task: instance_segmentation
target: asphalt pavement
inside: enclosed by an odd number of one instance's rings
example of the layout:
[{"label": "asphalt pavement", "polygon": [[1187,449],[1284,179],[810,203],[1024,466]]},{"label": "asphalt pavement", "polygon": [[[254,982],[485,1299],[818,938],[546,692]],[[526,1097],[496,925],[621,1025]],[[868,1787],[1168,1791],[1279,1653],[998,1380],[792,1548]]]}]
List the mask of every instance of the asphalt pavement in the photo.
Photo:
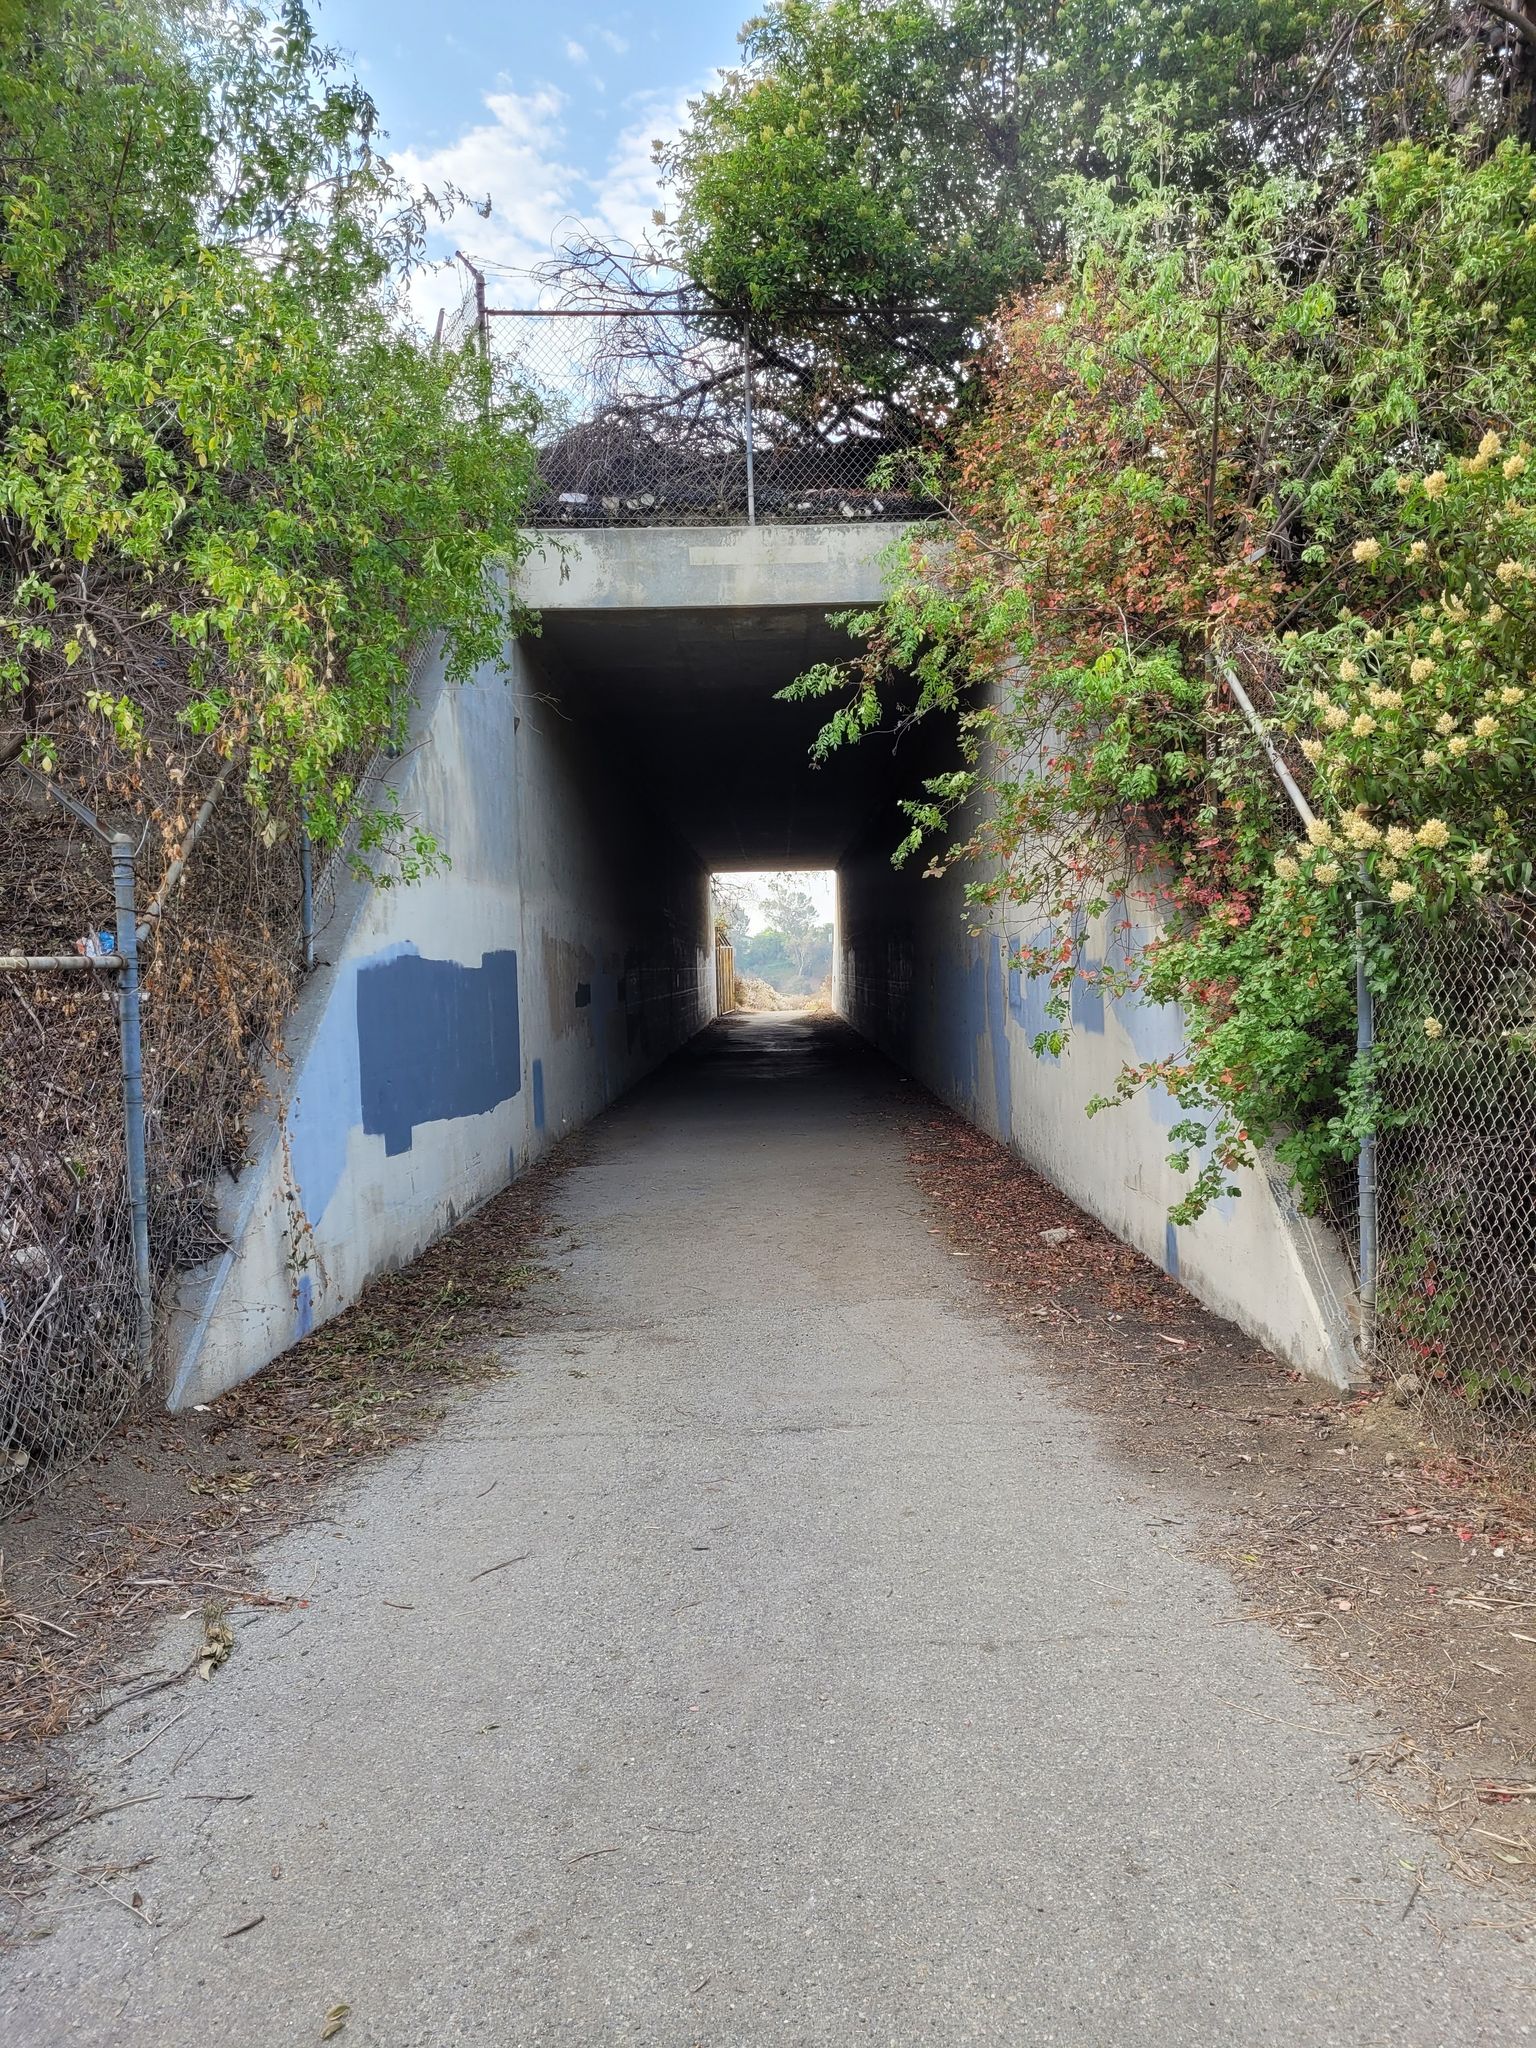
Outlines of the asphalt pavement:
[{"label": "asphalt pavement", "polygon": [[[267,1558],[267,1584],[308,1598],[296,1611],[239,1611],[236,1652],[212,1682],[175,1693],[177,1778],[160,1742],[110,1782],[128,1806],[70,1837],[70,1867],[139,1865],[109,1896],[67,1878],[44,1903],[51,1934],[0,1960],[0,2036],[9,2048],[277,2048],[315,2042],[335,2014],[340,2048],[742,2047],[999,2043],[1031,2048],[1508,2048],[1536,2030],[1531,1951],[1473,1923],[1503,1916],[1447,1873],[1431,1841],[1352,1784],[1347,1758],[1381,1731],[1307,1675],[1295,1650],[1240,1613],[1234,1585],[1196,1557],[1175,1480],[1140,1479],[1119,1466],[932,1232],[904,1169],[907,1090],[834,1021],[770,1016],[724,1022],[598,1124],[559,1193],[551,1320],[510,1347],[511,1376],[461,1401],[436,1435],[339,1489]],[[130,1747],[119,1715],[100,1754]],[[190,1654],[192,1618],[164,1657]]]}]

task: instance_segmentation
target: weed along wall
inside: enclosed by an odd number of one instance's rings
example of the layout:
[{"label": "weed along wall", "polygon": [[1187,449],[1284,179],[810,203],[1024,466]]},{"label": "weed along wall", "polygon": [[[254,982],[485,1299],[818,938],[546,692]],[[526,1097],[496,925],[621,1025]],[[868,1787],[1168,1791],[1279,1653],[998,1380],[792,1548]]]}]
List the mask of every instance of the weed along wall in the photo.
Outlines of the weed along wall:
[{"label": "weed along wall", "polygon": [[375,1274],[406,1261],[702,1027],[716,1008],[707,873],[696,854],[638,806],[608,765],[594,734],[562,705],[539,668],[536,644],[518,647],[510,680],[493,672],[451,687],[431,661],[420,679],[412,742],[388,773],[404,815],[434,834],[447,857],[439,872],[411,885],[376,887],[344,876],[318,909],[317,968],[305,985],[244,1173],[228,1190],[221,1223],[229,1250],[182,1281],[164,1330],[171,1406],[206,1399],[248,1376],[317,1324],[351,1303]]},{"label": "weed along wall", "polygon": [[1047,1027],[1043,985],[1009,969],[1007,939],[999,928],[974,936],[959,874],[926,881],[889,865],[894,834],[887,828],[873,834],[839,870],[838,1007],[853,1025],[961,1113],[1004,1142],[1127,1241],[1294,1366],[1343,1386],[1358,1377],[1352,1277],[1331,1232],[1299,1215],[1278,1172],[1242,1174],[1242,1195],[1221,1199],[1194,1224],[1176,1229],[1167,1216],[1185,1183],[1168,1165],[1169,1126],[1179,1114],[1160,1089],[1088,1118],[1086,1103],[1111,1091],[1123,1064],[1170,1055],[1183,1043],[1178,1011],[1076,985],[1071,1039],[1060,1058],[1036,1056],[1031,1040]]}]

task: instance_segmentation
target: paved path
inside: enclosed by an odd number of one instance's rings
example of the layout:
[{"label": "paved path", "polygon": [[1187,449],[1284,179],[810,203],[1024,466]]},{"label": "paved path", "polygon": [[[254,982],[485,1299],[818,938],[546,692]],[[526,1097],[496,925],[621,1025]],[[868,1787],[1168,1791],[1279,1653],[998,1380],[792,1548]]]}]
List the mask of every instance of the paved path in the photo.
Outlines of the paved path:
[{"label": "paved path", "polygon": [[[1036,2048],[1294,2048],[1511,2044],[1532,2037],[1529,1959],[1484,1933],[1437,1939],[1421,1904],[1402,1919],[1427,1842],[1345,1787],[1344,1755],[1362,1731],[1268,1632],[1231,1624],[1232,1587],[1183,1553],[1172,1506],[1119,1469],[964,1288],[905,1178],[893,1080],[837,1026],[774,1018],[721,1027],[603,1123],[559,1201],[575,1247],[560,1256],[568,1311],[520,1352],[517,1376],[466,1403],[434,1441],[377,1469],[272,1555],[271,1584],[312,1591],[306,1616],[260,1616],[175,1737],[210,1736],[176,1788],[252,1792],[244,1804],[160,1800],[76,1835],[81,1857],[157,1857],[135,1880],[162,1926],[152,1932],[117,1904],[59,1900],[55,1936],[6,1965],[0,2032],[9,2047],[268,2048],[315,2041],[331,2007],[352,2007],[340,2048],[634,2044],[657,2048],[1007,2043]],[[1429,1859],[1429,1894],[1444,1923],[1480,1914]],[[163,1783],[151,1749],[119,1796]]]}]

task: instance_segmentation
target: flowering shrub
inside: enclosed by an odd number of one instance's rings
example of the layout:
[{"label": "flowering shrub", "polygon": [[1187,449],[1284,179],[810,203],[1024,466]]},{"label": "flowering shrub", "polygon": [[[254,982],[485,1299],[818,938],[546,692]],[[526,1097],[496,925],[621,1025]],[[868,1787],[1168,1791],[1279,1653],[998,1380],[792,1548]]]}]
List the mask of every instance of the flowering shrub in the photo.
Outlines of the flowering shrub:
[{"label": "flowering shrub", "polygon": [[1531,818],[1536,742],[1536,485],[1528,441],[1511,442],[1489,427],[1473,450],[1423,471],[1401,471],[1389,479],[1395,498],[1380,529],[1353,542],[1351,563],[1367,569],[1378,590],[1361,592],[1335,623],[1287,638],[1281,653],[1294,683],[1285,717],[1313,771],[1320,815],[1308,841],[1276,857],[1275,873],[1298,902],[1366,875],[1376,894],[1393,906],[1434,912],[1473,892],[1529,889],[1532,878]]},{"label": "flowering shrub", "polygon": [[[1182,1004],[1188,1038],[1178,1057],[1125,1068],[1116,1100],[1158,1082],[1181,1104],[1172,1159],[1191,1179],[1173,1217],[1190,1221],[1268,1140],[1309,1197],[1356,1143],[1362,1116],[1353,1042],[1354,895],[1432,916],[1468,891],[1527,887],[1534,833],[1536,463],[1536,157],[1508,142],[1483,161],[1405,143],[1377,159],[1358,194],[1329,205],[1292,180],[1241,188],[1207,209],[1158,193],[1125,206],[1083,191],[1072,270],[998,316],[986,396],[950,470],[952,523],[914,535],[887,605],[847,622],[865,646],[852,666],[814,669],[793,694],[840,696],[821,741],[838,746],[898,717],[953,717],[962,761],[912,801],[902,858],[940,837],[930,873],[964,862],[978,912],[1013,915],[1017,964],[1050,984],[1039,1051],[1062,1049],[1075,975]],[[1273,709],[1311,786],[1317,820],[1307,837],[1226,695],[1214,655],[1255,648],[1280,678]],[[1155,897],[1162,936],[1138,946],[1125,900]],[[1110,917],[1113,966],[1086,964],[1089,921]]]}]

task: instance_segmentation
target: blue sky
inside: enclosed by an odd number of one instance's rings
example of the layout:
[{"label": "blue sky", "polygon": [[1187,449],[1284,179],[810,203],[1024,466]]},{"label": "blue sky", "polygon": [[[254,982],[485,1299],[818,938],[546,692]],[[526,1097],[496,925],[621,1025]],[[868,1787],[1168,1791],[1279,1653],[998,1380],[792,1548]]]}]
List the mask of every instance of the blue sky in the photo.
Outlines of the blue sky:
[{"label": "blue sky", "polygon": [[[456,245],[486,262],[524,268],[548,257],[571,220],[634,241],[644,234],[658,198],[651,162],[651,141],[676,132],[688,101],[736,58],[736,32],[756,0],[652,0],[630,7],[495,8],[451,0],[314,0],[324,39],[345,49],[380,109],[390,155],[403,173],[427,183],[451,183],[494,203],[488,222],[466,213],[435,241],[438,254],[449,256]],[[439,305],[457,305],[461,286],[455,273],[420,278],[412,297],[429,325]],[[799,875],[827,919],[832,915],[831,876]],[[770,876],[738,877],[760,888]],[[507,288],[505,303],[530,297]]]},{"label": "blue sky", "polygon": [[[496,7],[448,0],[316,0],[317,21],[324,38],[348,51],[380,108],[391,156],[404,171],[429,183],[451,182],[494,203],[489,222],[466,215],[438,246],[447,255],[457,239],[470,253],[498,264],[522,267],[548,257],[565,224],[574,219],[632,241],[644,232],[657,197],[650,159],[651,138],[675,133],[687,101],[736,58],[736,30],[752,8],[751,0],[652,0],[628,7]],[[458,294],[445,280],[425,280],[415,296],[424,315]]]}]

